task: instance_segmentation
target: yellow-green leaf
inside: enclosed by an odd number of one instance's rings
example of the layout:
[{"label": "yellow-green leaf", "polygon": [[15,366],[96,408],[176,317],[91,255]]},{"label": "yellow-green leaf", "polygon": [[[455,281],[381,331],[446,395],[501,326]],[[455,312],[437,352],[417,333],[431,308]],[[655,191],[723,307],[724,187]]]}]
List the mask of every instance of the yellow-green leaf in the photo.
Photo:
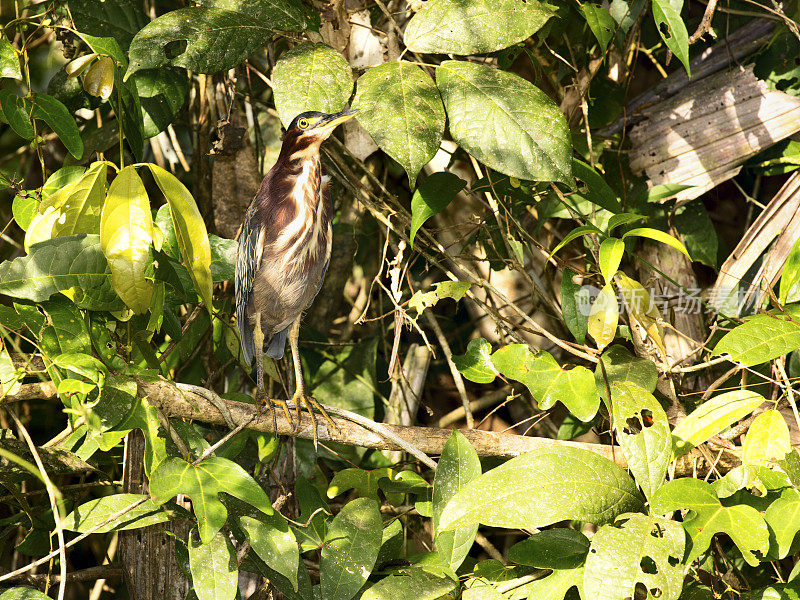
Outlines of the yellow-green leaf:
[{"label": "yellow-green leaf", "polygon": [[128,166],[121,170],[110,186],[102,214],[100,229],[101,248],[109,264],[112,275],[112,284],[115,290],[130,309],[139,314],[146,312],[150,305],[153,293],[153,283],[145,278],[145,271],[150,261],[150,248],[153,237],[153,225],[147,193],[142,181],[134,167]]},{"label": "yellow-green leaf", "polygon": [[619,268],[620,263],[624,253],[625,245],[620,239],[614,238],[606,238],[601,244],[599,250],[599,257],[598,264],[602,274],[606,283],[610,282],[612,278]]},{"label": "yellow-green leaf", "polygon": [[150,169],[169,205],[183,264],[189,270],[198,293],[210,314],[213,308],[212,301],[211,252],[207,229],[194,199],[188,189],[172,174],[154,164],[148,164]]},{"label": "yellow-green leaf", "polygon": [[619,309],[614,291],[611,284],[606,284],[593,303],[589,317],[587,330],[594,340],[601,351],[614,340],[619,318]]},{"label": "yellow-green leaf", "polygon": [[90,95],[101,98],[104,101],[110,97],[113,90],[115,69],[115,65],[113,59],[107,56],[103,56],[88,69],[84,78],[83,85],[85,91]]},{"label": "yellow-green leaf", "polygon": [[635,236],[648,238],[668,245],[678,250],[691,259],[690,255],[684,245],[678,240],[672,236],[662,231],[652,228],[643,227],[630,230],[623,235],[622,239]]},{"label": "yellow-green leaf", "polygon": [[767,410],[757,416],[751,425],[746,436],[743,446],[742,462],[746,465],[763,465],[783,459],[787,453],[791,451],[790,436],[788,427],[782,414],[776,410]]}]

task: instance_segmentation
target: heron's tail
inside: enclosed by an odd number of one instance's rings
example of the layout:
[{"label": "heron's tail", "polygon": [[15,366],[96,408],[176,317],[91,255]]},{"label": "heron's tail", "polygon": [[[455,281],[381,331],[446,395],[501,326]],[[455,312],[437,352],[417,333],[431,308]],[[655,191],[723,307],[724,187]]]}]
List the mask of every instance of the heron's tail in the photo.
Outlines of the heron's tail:
[{"label": "heron's tail", "polygon": [[289,328],[288,326],[287,328],[273,335],[266,344],[265,355],[274,359],[281,359],[284,354],[285,346]]}]

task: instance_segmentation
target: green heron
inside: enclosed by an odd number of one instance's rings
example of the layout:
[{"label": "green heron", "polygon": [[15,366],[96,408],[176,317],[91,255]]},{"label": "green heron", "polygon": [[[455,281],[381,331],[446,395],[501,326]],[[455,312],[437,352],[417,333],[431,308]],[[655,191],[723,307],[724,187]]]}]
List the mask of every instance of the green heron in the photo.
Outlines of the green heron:
[{"label": "green heron", "polygon": [[235,281],[236,291],[237,320],[244,360],[248,365],[254,361],[257,374],[256,401],[266,400],[263,370],[263,355],[279,360],[283,356],[287,336],[290,343],[296,379],[296,389],[293,398],[297,414],[297,423],[293,423],[285,401],[271,398],[267,402],[277,432],[273,403],[281,406],[288,420],[296,430],[300,426],[301,404],[305,404],[312,418],[316,443],[315,408],[336,428],[329,416],[307,392],[298,349],[299,328],[302,316],[319,291],[330,259],[332,238],[331,226],[332,204],[320,160],[320,147],[338,125],[351,118],[357,111],[348,109],[338,113],[304,112],[295,117],[286,130],[278,159],[263,180],[257,193],[247,210],[240,233]]}]

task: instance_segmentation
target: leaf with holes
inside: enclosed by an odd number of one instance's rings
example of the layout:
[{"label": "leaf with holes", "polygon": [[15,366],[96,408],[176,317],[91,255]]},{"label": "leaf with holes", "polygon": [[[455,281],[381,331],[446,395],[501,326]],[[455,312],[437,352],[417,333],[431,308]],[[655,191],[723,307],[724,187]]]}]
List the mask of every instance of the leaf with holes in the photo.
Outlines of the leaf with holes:
[{"label": "leaf with holes", "polygon": [[470,341],[463,356],[453,356],[453,361],[461,374],[470,381],[477,383],[491,383],[499,373],[497,369],[494,365],[491,358],[491,346],[484,338],[478,338]]},{"label": "leaf with holes", "polygon": [[752,366],[760,364],[789,353],[800,348],[800,323],[796,320],[776,314],[760,314],[748,318],[742,323],[729,332],[719,341],[714,349],[715,354],[729,354],[734,361],[743,363],[747,366]]},{"label": "leaf with holes", "polygon": [[739,504],[728,507],[722,505],[711,484],[692,478],[680,478],[668,482],[658,489],[651,500],[651,510],[656,514],[665,514],[676,510],[689,509],[693,512],[683,522],[683,526],[692,541],[691,549],[686,559],[686,564],[691,563],[709,548],[712,537],[717,533],[725,533],[733,540],[747,563],[752,566],[757,566],[759,561],[754,552],[765,555],[769,547],[769,535],[766,523],[757,510],[749,505]]},{"label": "leaf with holes", "polygon": [[663,483],[670,460],[672,440],[667,416],[660,404],[649,392],[633,383],[627,382],[615,382],[611,387],[613,424],[623,453],[630,469],[648,500]]},{"label": "leaf with holes", "polygon": [[529,529],[542,527],[559,521],[572,519],[600,524],[612,521],[618,514],[639,510],[643,503],[633,481],[624,470],[607,459],[586,450],[570,447],[551,447],[535,450],[514,458],[476,478],[459,490],[446,506],[440,518],[439,530],[447,530],[478,523],[496,527]]},{"label": "leaf with holes", "polygon": [[429,175],[414,192],[411,202],[411,209],[412,215],[410,229],[410,242],[413,249],[414,236],[427,219],[439,213],[447,207],[461,190],[466,186],[466,182],[454,174],[447,172],[439,172]]},{"label": "leaf with holes", "polygon": [[238,584],[238,566],[236,552],[227,534],[217,533],[212,539],[206,542],[198,541],[191,537],[188,542],[188,552],[189,566],[192,577],[192,589],[199,600],[233,600],[237,596]]},{"label": "leaf with holes", "polygon": [[205,543],[209,543],[224,524],[227,517],[227,511],[218,496],[222,491],[250,504],[265,514],[270,515],[273,511],[269,498],[261,487],[237,464],[221,457],[211,457],[197,465],[192,465],[180,458],[174,457],[164,460],[153,472],[150,479],[150,493],[156,501],[163,503],[180,493],[190,497],[196,515],[201,539]]},{"label": "leaf with holes", "polygon": [[360,111],[356,117],[380,148],[403,166],[407,173],[412,190],[421,168],[430,161],[439,149],[445,129],[445,112],[437,87],[428,75],[419,67],[408,62],[390,61],[368,71],[358,79],[356,96],[352,106]]},{"label": "leaf with holes", "polygon": [[685,535],[679,523],[663,518],[638,514],[627,514],[619,517],[615,523],[602,526],[594,535],[585,564],[583,585],[585,596],[594,600],[622,600],[639,596],[641,587],[641,594],[661,600],[677,600],[681,593],[684,575],[682,561],[685,545]]},{"label": "leaf with holes", "polygon": [[213,309],[212,298],[211,249],[205,223],[190,192],[173,174],[154,164],[148,164],[156,182],[168,202],[183,265],[188,269],[199,295],[211,315]]},{"label": "leaf with holes", "polygon": [[315,111],[330,113],[341,111],[349,100],[354,86],[350,68],[343,56],[332,48],[322,43],[304,42],[281,55],[273,70],[272,83],[275,105],[282,123],[286,126],[299,114],[306,111]]},{"label": "leaf with holes", "polygon": [[758,393],[746,390],[736,390],[715,396],[698,407],[676,426],[672,433],[673,439],[674,457],[681,456],[751,413],[764,402],[765,398]]},{"label": "leaf with holes", "polygon": [[786,421],[780,412],[773,409],[759,414],[749,427],[743,446],[742,459],[743,464],[757,466],[776,462],[782,459],[792,450],[789,431]]},{"label": "leaf with holes", "polygon": [[450,499],[462,488],[481,474],[481,466],[477,453],[465,436],[457,431],[453,431],[443,449],[435,474],[433,492],[433,526],[437,554],[442,565],[457,570],[467,556],[476,536],[478,528],[477,524],[454,530],[444,531],[439,530],[440,517]]},{"label": "leaf with holes", "polygon": [[152,261],[150,252],[153,236],[153,225],[149,201],[145,187],[134,166],[129,166],[122,169],[117,175],[109,188],[103,209],[100,227],[101,247],[108,261],[112,274],[112,285],[128,307],[139,315],[145,313],[150,306],[153,294],[153,283],[145,277],[145,272]]},{"label": "leaf with holes", "polygon": [[564,369],[558,364],[550,353],[542,351],[534,355],[524,344],[509,344],[492,354],[492,361],[497,370],[506,377],[524,383],[543,411],[552,408],[556,401],[561,401],[574,416],[583,421],[590,421],[597,412],[600,400],[595,383],[594,375],[586,367],[576,366],[570,369]]},{"label": "leaf with holes", "polygon": [[360,600],[396,600],[402,598],[409,600],[435,600],[446,597],[457,589],[457,582],[450,578],[441,576],[419,567],[410,567],[392,573],[365,591]]},{"label": "leaf with holes", "polygon": [[635,384],[651,393],[656,389],[658,378],[658,371],[656,365],[652,361],[632,355],[628,349],[618,344],[614,344],[606,349],[601,358],[604,370],[599,363],[595,369],[595,380],[598,391],[603,399],[607,400],[607,394],[606,381],[603,374],[608,378],[608,387],[617,382],[627,382]]},{"label": "leaf with holes", "polygon": [[45,301],[58,292],[76,288],[75,302],[79,307],[94,310],[118,310],[124,307],[111,285],[111,274],[100,246],[99,235],[77,235],[51,239],[30,247],[28,255],[0,263],[0,293],[13,297],[38,302]]},{"label": "leaf with holes", "polygon": [[686,27],[680,15],[684,0],[653,0],[652,4],[653,16],[656,27],[668,48],[681,62],[685,68],[688,76],[691,76],[689,57],[688,34]]},{"label": "leaf with holes", "polygon": [[587,2],[580,7],[589,27],[600,45],[601,51],[604,53],[612,40],[617,29],[617,25],[614,19],[608,10],[599,5],[593,4]]},{"label": "leaf with holes", "polygon": [[[281,20],[272,21],[271,17],[257,20],[245,14],[216,8],[190,7],[171,11],[156,18],[139,31],[132,40],[129,51],[130,63],[125,78],[129,78],[138,70],[172,66],[181,67],[198,73],[214,73],[235,67],[243,61],[254,51],[268,42],[275,28],[280,26]],[[293,26],[281,27],[291,30]]]},{"label": "leaf with holes", "polygon": [[348,503],[344,507],[329,524],[320,559],[320,584],[321,596],[327,600],[351,600],[364,584],[372,571],[379,552],[382,540],[382,522],[377,501],[369,498],[359,498]]},{"label": "leaf with holes", "polygon": [[408,307],[417,311],[417,317],[419,317],[425,309],[436,305],[438,301],[447,298],[451,298],[457,302],[462,299],[471,285],[469,282],[446,281],[434,284],[435,289],[428,292],[416,291],[409,301]]},{"label": "leaf with holes", "polygon": [[569,129],[563,115],[556,104],[543,92],[519,76],[484,65],[460,61],[445,61],[436,68],[436,79],[447,113],[451,135],[456,142],[484,164],[502,173],[526,180],[571,182],[572,150]]},{"label": "leaf with holes", "polygon": [[553,14],[552,9],[544,3],[534,0],[429,0],[410,20],[404,32],[404,43],[412,52],[468,55],[478,53],[493,52],[523,41],[538,31]]}]

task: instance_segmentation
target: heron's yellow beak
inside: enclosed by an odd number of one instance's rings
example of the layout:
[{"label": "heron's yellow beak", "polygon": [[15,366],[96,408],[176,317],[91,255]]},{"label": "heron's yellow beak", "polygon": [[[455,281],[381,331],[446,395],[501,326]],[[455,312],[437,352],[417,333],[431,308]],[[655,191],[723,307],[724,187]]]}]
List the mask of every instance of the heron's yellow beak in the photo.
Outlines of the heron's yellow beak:
[{"label": "heron's yellow beak", "polygon": [[346,109],[340,112],[332,114],[325,117],[314,127],[322,138],[328,138],[337,126],[350,119],[358,112],[356,109]]}]

